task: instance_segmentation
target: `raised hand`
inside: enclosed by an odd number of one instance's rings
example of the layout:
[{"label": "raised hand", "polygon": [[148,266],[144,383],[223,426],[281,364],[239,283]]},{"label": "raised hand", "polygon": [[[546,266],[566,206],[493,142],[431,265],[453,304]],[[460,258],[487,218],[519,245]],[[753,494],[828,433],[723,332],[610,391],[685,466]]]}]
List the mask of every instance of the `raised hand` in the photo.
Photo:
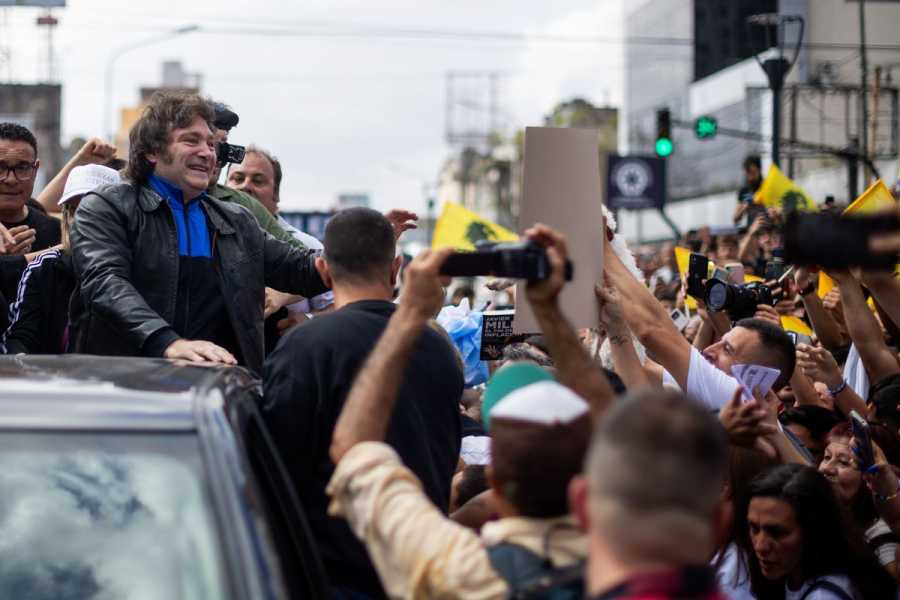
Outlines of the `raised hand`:
[{"label": "raised hand", "polygon": [[834,389],[842,383],[843,377],[840,368],[831,353],[826,349],[819,347],[813,347],[806,344],[798,344],[797,349],[797,367],[801,368],[806,375],[815,381],[819,381],[826,384],[830,389]]},{"label": "raised hand", "polygon": [[418,217],[415,213],[401,209],[393,209],[384,214],[386,219],[390,222],[394,230],[395,240],[399,240],[400,236],[407,230],[416,229]]},{"label": "raised hand", "polygon": [[556,303],[558,296],[565,284],[565,270],[567,258],[567,247],[565,237],[559,232],[543,224],[538,224],[525,231],[524,235],[544,248],[551,268],[551,274],[549,278],[539,281],[529,282],[526,287],[526,295],[529,302],[535,307],[551,305]]},{"label": "raised hand", "polygon": [[453,248],[443,248],[436,250],[426,249],[419,253],[407,267],[405,271],[403,290],[400,299],[400,307],[421,318],[428,319],[434,316],[442,307],[445,296],[444,288],[441,283],[440,269],[446,260],[453,252]]}]

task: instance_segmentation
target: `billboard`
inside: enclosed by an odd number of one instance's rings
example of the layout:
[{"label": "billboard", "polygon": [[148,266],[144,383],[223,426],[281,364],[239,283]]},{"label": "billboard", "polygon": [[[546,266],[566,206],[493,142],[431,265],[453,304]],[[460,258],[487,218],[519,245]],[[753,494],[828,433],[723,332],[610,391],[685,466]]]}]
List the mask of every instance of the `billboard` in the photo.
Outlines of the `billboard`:
[{"label": "billboard", "polygon": [[0,0],[0,7],[22,6],[39,7],[43,7],[47,8],[54,7],[66,7],[66,0]]},{"label": "billboard", "polygon": [[649,156],[622,156],[609,154],[607,165],[607,206],[613,210],[623,209],[634,210],[652,208],[662,208],[666,201],[666,159]]}]

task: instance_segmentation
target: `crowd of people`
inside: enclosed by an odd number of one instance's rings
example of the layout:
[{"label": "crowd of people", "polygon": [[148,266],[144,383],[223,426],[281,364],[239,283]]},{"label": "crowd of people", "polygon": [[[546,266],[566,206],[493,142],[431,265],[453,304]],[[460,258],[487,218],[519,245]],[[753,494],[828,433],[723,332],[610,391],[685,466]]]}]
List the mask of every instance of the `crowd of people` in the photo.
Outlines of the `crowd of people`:
[{"label": "crowd of people", "polygon": [[[739,193],[733,228],[703,228],[671,242],[629,250],[609,213],[596,229],[604,241],[603,276],[585,302],[597,305],[597,328],[575,330],[557,301],[566,283],[567,239],[544,224],[523,224],[524,236],[545,250],[550,277],[528,283],[516,302],[529,304],[541,328],[490,363],[487,384],[469,382],[459,350],[436,318],[444,306],[482,291],[471,281],[450,283],[440,272],[452,249],[425,250],[406,263],[397,242],[416,222],[414,213],[351,208],[330,219],[322,242],[292,227],[279,214],[282,167],[273,153],[251,144],[240,162],[229,164],[221,149],[240,118],[227,106],[192,94],[158,93],[130,132],[127,161],[100,139],[91,140],[32,198],[40,162],[36,138],[20,124],[0,123],[0,352],[7,354],[87,354],[165,358],[243,366],[263,379],[262,413],[306,513],[334,598],[621,598],[851,600],[898,598],[900,575],[900,283],[893,272],[828,271],[826,280],[815,265],[784,265],[781,213],[752,201],[760,180],[760,159],[746,160],[747,185]],[[750,314],[735,315],[691,294],[675,246],[706,259],[736,287],[755,275],[766,288]],[[745,367],[772,374],[767,384],[747,383]],[[787,324],[800,323],[812,333],[803,336]],[[767,279],[772,264],[780,267],[777,279]]]}]

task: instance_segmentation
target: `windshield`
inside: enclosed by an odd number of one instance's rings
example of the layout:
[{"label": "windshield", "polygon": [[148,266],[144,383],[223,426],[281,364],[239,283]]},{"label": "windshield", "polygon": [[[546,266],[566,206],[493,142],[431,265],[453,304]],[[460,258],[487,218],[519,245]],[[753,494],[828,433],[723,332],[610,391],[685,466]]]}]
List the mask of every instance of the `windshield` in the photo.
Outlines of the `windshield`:
[{"label": "windshield", "polygon": [[226,594],[212,511],[205,496],[199,445],[191,434],[109,434],[57,433],[0,434],[0,598],[131,600],[155,598],[179,599],[224,598]]}]

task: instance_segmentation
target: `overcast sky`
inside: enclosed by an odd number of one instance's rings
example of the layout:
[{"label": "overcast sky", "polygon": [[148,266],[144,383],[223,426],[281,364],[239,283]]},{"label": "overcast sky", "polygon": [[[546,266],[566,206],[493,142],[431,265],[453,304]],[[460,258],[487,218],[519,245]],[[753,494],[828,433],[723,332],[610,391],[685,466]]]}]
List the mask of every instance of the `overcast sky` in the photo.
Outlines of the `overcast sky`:
[{"label": "overcast sky", "polygon": [[[57,71],[63,83],[63,144],[73,137],[103,134],[104,67],[117,49],[184,25],[199,24],[199,31],[126,53],[115,62],[114,95],[117,107],[136,104],[139,86],[159,84],[163,60],[180,59],[187,70],[204,74],[204,93],[232,105],[242,120],[231,136],[232,143],[255,143],[273,151],[284,162],[283,208],[328,209],[339,192],[369,192],[376,208],[403,207],[423,211],[422,182],[433,180],[451,148],[445,142],[445,74],[453,69],[502,72],[500,93],[503,121],[509,129],[538,124],[557,101],[580,95],[597,104],[622,104],[622,47],[612,43],[560,43],[547,40],[554,37],[591,36],[622,38],[622,0],[459,0],[453,2],[430,0],[274,0],[235,1],[183,0],[69,0],[66,8],[53,11],[60,21],[56,36]],[[0,27],[0,39],[10,40],[10,64],[0,66],[0,78],[28,82],[46,77],[45,38],[34,24],[38,8],[6,9],[6,24]],[[488,39],[422,39],[397,35],[397,30],[438,30],[535,34],[527,41]],[[386,30],[390,35],[372,37],[374,29]]]}]

